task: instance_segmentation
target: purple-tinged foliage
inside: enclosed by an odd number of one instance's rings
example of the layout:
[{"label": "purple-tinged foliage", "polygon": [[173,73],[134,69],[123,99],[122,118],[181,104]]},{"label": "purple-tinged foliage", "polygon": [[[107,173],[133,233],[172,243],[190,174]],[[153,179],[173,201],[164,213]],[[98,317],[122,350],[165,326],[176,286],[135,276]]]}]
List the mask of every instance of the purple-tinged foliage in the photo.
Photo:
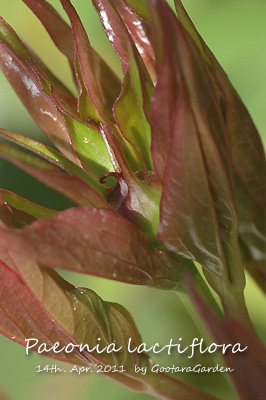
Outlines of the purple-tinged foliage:
[{"label": "purple-tinged foliage", "polygon": [[[70,27],[46,0],[22,0],[38,17],[60,51],[67,57],[78,92],[77,99],[70,91],[23,42],[4,20],[0,19],[0,68],[33,118],[55,146],[56,150],[15,133],[1,129],[0,155],[17,166],[70,199],[78,207],[59,212],[42,207],[7,191],[0,190],[0,332],[25,346],[25,338],[33,336],[48,344],[85,343],[93,347],[99,337],[106,345],[114,341],[123,346],[130,336],[136,346],[142,341],[131,315],[120,305],[105,302],[96,294],[88,289],[76,289],[60,277],[55,268],[70,270],[128,283],[142,285],[189,294],[198,308],[198,314],[218,341],[244,341],[250,349],[242,366],[240,358],[230,357],[230,363],[243,374],[243,381],[236,373],[233,378],[241,399],[263,398],[265,391],[263,379],[265,373],[264,350],[249,321],[243,294],[245,283],[243,263],[262,288],[266,291],[266,204],[265,157],[259,136],[249,114],[225,73],[195,28],[179,0],[175,1],[178,17],[164,0],[92,0],[105,31],[122,64],[122,81],[92,47],[76,10],[69,0],[60,0],[70,22]],[[153,361],[146,355],[126,352],[103,355],[77,351],[68,356],[60,354],[57,359],[82,365],[95,362],[105,365],[125,365],[128,373],[111,375],[113,379],[136,391],[149,393],[162,399],[201,400],[214,398],[164,374],[142,376],[134,374],[133,365],[148,366]],[[223,320],[209,290],[209,285],[219,294],[224,312]],[[193,262],[201,264],[208,283],[199,274]],[[6,141],[31,150],[35,155],[29,155]]]}]

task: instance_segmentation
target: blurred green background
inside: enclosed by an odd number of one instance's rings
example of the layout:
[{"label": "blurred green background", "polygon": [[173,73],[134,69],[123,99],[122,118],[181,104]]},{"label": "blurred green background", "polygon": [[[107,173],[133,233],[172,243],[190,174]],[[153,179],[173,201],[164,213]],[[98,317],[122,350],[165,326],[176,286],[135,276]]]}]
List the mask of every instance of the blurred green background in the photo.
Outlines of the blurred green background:
[{"label": "blurred green background", "polygon": [[[266,49],[265,45],[266,33],[266,0],[187,0],[183,1],[198,29],[228,74],[249,109],[266,144],[266,116],[265,107],[266,77]],[[52,361],[36,355],[26,356],[24,348],[6,339],[0,337],[0,386],[9,400],[47,400],[67,399],[83,400],[87,399],[98,400],[106,398],[110,399],[134,399],[145,400],[151,397],[129,392],[125,389],[95,374],[82,376],[36,373],[36,365],[56,364]],[[201,336],[197,329],[197,322],[190,317],[178,296],[174,294],[126,285],[72,273],[64,273],[65,277],[78,286],[90,287],[106,300],[121,302],[133,315],[145,342],[152,345],[157,342],[167,344],[171,338],[182,337],[184,342],[191,343],[192,338]],[[20,0],[1,0],[0,13],[56,74],[73,88],[71,75],[64,57],[59,53],[38,21]],[[62,210],[70,205],[67,201],[6,162],[0,161],[0,186],[46,206]],[[27,113],[3,76],[0,73],[0,126],[40,140],[47,141],[43,135]],[[76,7],[87,29],[92,44],[113,66],[117,70],[121,70],[119,62],[101,29],[97,16],[88,0],[72,0]],[[225,376],[216,374],[212,376],[205,374],[195,376],[189,375],[178,378],[190,380],[194,384],[219,395],[220,399],[234,400],[236,397]],[[248,279],[246,293],[248,307],[255,325],[262,339],[266,342],[266,320],[260,316],[265,314],[266,301],[250,279]],[[186,357],[156,357],[160,365],[187,365]],[[193,365],[198,362],[210,364],[205,356],[202,360],[193,359]],[[50,2],[61,12],[59,1],[54,0]]]}]

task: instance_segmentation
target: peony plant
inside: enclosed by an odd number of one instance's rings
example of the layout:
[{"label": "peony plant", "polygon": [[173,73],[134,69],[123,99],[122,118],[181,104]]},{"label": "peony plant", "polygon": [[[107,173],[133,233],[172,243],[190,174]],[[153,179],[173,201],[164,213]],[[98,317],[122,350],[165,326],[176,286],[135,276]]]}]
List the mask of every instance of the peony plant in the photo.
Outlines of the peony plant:
[{"label": "peony plant", "polygon": [[[60,0],[70,22],[69,26],[46,0],[21,0],[36,14],[58,48],[68,59],[78,91],[77,99],[1,17],[0,24],[0,66],[9,82],[31,115],[56,148],[50,147],[16,133],[1,129],[0,155],[69,199],[77,206],[60,212],[42,207],[5,190],[0,190],[0,332],[17,343],[29,347],[29,338],[35,338],[49,350],[45,356],[85,367],[99,365],[116,369],[114,373],[105,375],[132,390],[164,399],[214,400],[214,396],[162,372],[151,373],[152,359],[143,349],[141,336],[130,314],[122,305],[104,301],[89,288],[76,288],[62,278],[56,270],[65,269],[128,283],[186,294],[191,299],[199,319],[217,344],[239,343],[246,350],[239,354],[227,352],[223,362],[235,370],[231,377],[240,399],[265,399],[266,352],[250,321],[244,298],[245,269],[251,274],[262,290],[266,291],[266,200],[265,157],[261,140],[248,112],[220,65],[197,31],[179,0],[175,1],[176,14],[164,0],[92,0],[105,31],[122,64],[122,81],[92,47],[77,12],[69,0]],[[54,351],[70,343],[75,345],[70,353]],[[137,374],[134,366],[147,369],[147,374]],[[126,345],[129,341],[139,351],[129,352]],[[213,296],[213,290],[220,297],[220,306]],[[31,151],[33,155],[20,150],[19,146]]]}]

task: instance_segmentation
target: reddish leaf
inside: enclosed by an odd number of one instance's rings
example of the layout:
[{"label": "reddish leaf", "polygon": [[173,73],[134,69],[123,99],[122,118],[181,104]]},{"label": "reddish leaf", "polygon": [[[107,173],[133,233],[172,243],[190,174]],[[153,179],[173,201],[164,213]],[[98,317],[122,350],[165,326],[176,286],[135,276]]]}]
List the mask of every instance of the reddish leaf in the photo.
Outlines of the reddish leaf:
[{"label": "reddish leaf", "polygon": [[[38,339],[40,344],[45,342],[49,348],[56,342],[60,342],[60,348],[70,343],[77,344],[88,344],[91,349],[101,340],[101,349],[115,340],[118,348],[128,335],[131,336],[134,343],[140,338],[139,334],[136,330],[137,340],[135,336],[135,327],[131,327],[127,320],[129,316],[125,309],[122,315],[113,304],[104,302],[93,292],[84,288],[76,289],[61,278],[56,272],[41,268],[32,262],[11,254],[10,258],[16,271],[12,271],[0,261],[0,275],[2,284],[0,296],[1,329],[2,333],[26,347],[25,339],[34,338]],[[81,365],[89,365],[93,363],[114,364],[119,365],[123,358],[128,368],[132,368],[135,362],[139,364],[140,358],[135,355],[126,355],[124,351],[119,354],[103,352],[99,355],[95,350],[91,353],[85,350],[81,353],[77,348],[68,354],[63,351],[57,354],[51,350],[46,356]],[[78,328],[82,320],[83,329]],[[32,350],[37,351],[36,347]]]},{"label": "reddish leaf", "polygon": [[144,20],[150,22],[150,15],[149,4],[149,0],[143,0],[140,2],[137,0],[125,0],[125,1],[132,10]]},{"label": "reddish leaf", "polygon": [[49,3],[44,0],[22,0],[32,11],[40,20],[47,31],[51,37],[55,44],[59,49],[68,59],[70,64],[73,69],[74,63],[74,47],[71,28],[65,22],[53,7]]},{"label": "reddish leaf", "polygon": [[[75,62],[76,73],[79,78],[80,103],[79,104],[81,116],[85,121],[89,118],[97,120],[113,120],[111,112],[111,107],[117,98],[120,91],[120,83],[117,77],[108,66],[92,48],[89,41],[85,30],[77,13],[69,0],[60,0],[71,22],[74,42],[75,44],[76,64]],[[107,91],[104,90],[108,87]]]},{"label": "reddish leaf", "polygon": [[[57,351],[68,344],[79,345],[88,345],[91,350],[97,345],[102,349],[115,341],[115,349],[121,348],[118,352],[105,352],[100,353],[96,351],[88,352],[85,348],[81,353],[77,347],[70,353],[62,352],[58,353],[51,351],[45,355],[49,357],[87,367],[91,366],[92,370],[96,370],[97,364],[123,366],[127,373],[114,373],[106,375],[111,379],[119,382],[130,389],[140,392],[152,393],[162,399],[166,392],[169,399],[175,399],[177,395],[184,399],[207,400],[214,400],[214,398],[160,372],[157,386],[154,381],[154,374],[150,373],[151,361],[146,354],[131,353],[127,352],[127,344],[130,338],[133,346],[138,346],[141,342],[141,338],[130,314],[121,305],[105,302],[94,292],[83,288],[76,289],[65,281],[53,271],[49,271],[44,268],[40,268],[35,264],[12,254],[10,257],[16,270],[12,270],[0,260],[0,279],[2,283],[0,289],[0,331],[9,338],[24,346],[26,339],[34,338],[39,341],[38,345],[45,343],[49,348],[58,343]],[[144,376],[135,373],[134,365],[147,368],[148,373]],[[38,347],[33,347],[32,351],[37,351]],[[33,346],[33,341],[28,343]]]},{"label": "reddish leaf", "polygon": [[[95,0],[93,3],[100,16],[103,26],[112,45],[118,54],[122,63],[124,75],[124,80],[121,93],[114,107],[114,114],[119,130],[115,127],[111,127],[113,132],[119,137],[124,137],[123,144],[123,151],[133,171],[151,170],[152,166],[150,156],[150,128],[148,123],[150,115],[151,96],[153,91],[153,85],[149,74],[126,26],[126,20],[134,18],[129,16],[131,12],[126,3],[122,0],[115,1]],[[132,128],[129,121],[125,120],[124,115],[129,112],[132,113],[132,120],[137,121],[136,126],[136,133]],[[140,142],[144,144],[145,150],[140,149]]]},{"label": "reddish leaf", "polygon": [[55,190],[67,197],[75,203],[81,206],[89,207],[104,208],[109,209],[110,207],[102,195],[93,188],[89,186],[82,180],[79,177],[62,173],[58,169],[43,161],[39,160],[39,158],[28,155],[15,149],[9,145],[4,143],[0,143],[0,155],[17,166]]},{"label": "reddish leaf", "polygon": [[104,0],[93,0],[94,5],[100,16],[102,23],[110,42],[118,54],[121,59],[124,75],[128,69],[132,55],[133,55],[139,71],[142,82],[142,87],[144,99],[144,108],[147,115],[149,111],[149,103],[146,99],[146,94],[147,88],[152,87],[152,82],[147,70],[141,57],[123,20],[123,16],[128,14],[128,8],[126,4],[123,0],[110,1]]},{"label": "reddish leaf", "polygon": [[93,3],[96,9],[99,14],[104,28],[110,42],[118,54],[122,62],[123,70],[125,74],[129,64],[128,49],[130,45],[134,46],[129,34],[121,17],[118,12],[117,7],[119,7],[122,0],[117,0],[114,5],[113,0],[109,1],[103,0],[93,0]]},{"label": "reddish leaf", "polygon": [[239,182],[239,180],[236,180],[237,188],[236,192],[237,204],[239,215],[240,224],[239,225],[239,233],[241,240],[245,245],[249,255],[250,259],[264,266],[266,274],[266,210],[257,203],[253,201],[250,197],[248,197],[245,191]]},{"label": "reddish leaf", "polygon": [[[171,147],[171,131],[176,108],[178,101],[179,83],[176,77],[177,72],[173,63],[169,61],[169,56],[172,52],[171,45],[171,41],[164,40],[163,49],[157,46],[157,53],[156,57],[157,61],[157,74],[159,78],[155,90],[152,108],[151,120],[152,134],[151,151],[155,170],[161,182],[163,181],[165,167]],[[155,25],[153,29],[159,29],[161,28]],[[155,100],[159,98],[159,102]]]},{"label": "reddish leaf", "polygon": [[[211,283],[219,293],[234,283],[241,289],[245,285],[238,245],[237,219],[232,194],[232,179],[230,167],[230,154],[225,127],[212,84],[206,73],[206,68],[194,43],[183,29],[166,3],[156,0],[154,8],[154,32],[159,63],[158,70],[158,82],[153,102],[152,125],[152,154],[156,171],[160,162],[166,163],[157,173],[163,181],[163,193],[161,203],[161,221],[158,238],[167,249],[197,261],[206,268],[207,276]],[[160,119],[167,122],[165,130]],[[165,139],[165,145],[160,148]]]},{"label": "reddish leaf", "polygon": [[257,130],[251,118],[249,113],[230,81],[228,77],[196,29],[185,10],[180,0],[175,0],[177,12],[182,23],[191,35],[200,49],[202,57],[223,94],[224,100],[226,122],[232,150],[233,164],[243,186],[250,197],[255,201],[266,208],[266,178],[265,155],[262,143]]},{"label": "reddish leaf", "polygon": [[191,268],[190,264],[185,266],[163,253],[151,247],[147,240],[131,223],[112,211],[79,208],[67,210],[54,217],[36,222],[26,229],[19,232],[1,229],[0,246],[52,267],[63,268],[130,283],[146,285],[164,288],[177,288],[182,290],[182,276],[184,269]]},{"label": "reddish leaf", "polygon": [[[103,104],[102,94],[94,73],[94,61],[93,52],[85,30],[78,15],[69,0],[60,0],[69,17],[72,27],[74,43],[75,43],[75,56],[77,59],[75,63],[76,74],[79,79],[79,106],[81,118],[85,121],[90,118],[96,120],[101,120],[105,117],[106,111]],[[87,94],[83,92],[87,90]]]},{"label": "reddish leaf", "polygon": [[[124,0],[118,3],[117,2],[119,12],[134,42],[136,47],[138,50],[153,81],[156,82],[155,56],[153,48],[151,44],[150,38],[151,36],[150,27],[148,23],[136,13],[140,11],[139,7],[145,7],[145,0],[143,5],[132,4],[132,1]],[[145,11],[148,11],[147,7]],[[130,6],[129,8],[126,3]]]},{"label": "reddish leaf", "polygon": [[0,45],[1,52],[0,63],[0,67],[11,85],[31,115],[40,127],[64,154],[75,163],[79,163],[71,145],[71,140],[64,120],[57,108],[55,103],[44,90],[41,80],[34,67],[33,61],[28,50],[25,46],[19,39],[15,33],[6,23],[2,18],[0,21],[1,26]]},{"label": "reddish leaf", "polygon": [[185,10],[180,0],[175,0],[176,8],[181,22],[193,38],[201,53],[202,58],[206,65],[217,86],[217,94],[221,99],[221,106],[226,122],[228,135],[231,145],[233,166],[235,171],[236,201],[240,227],[239,231],[240,239],[240,244],[244,244],[245,264],[258,283],[258,277],[262,278],[261,284],[265,291],[265,270],[266,263],[265,259],[266,247],[266,167],[264,150],[257,130],[246,108],[220,65],[196,29]]},{"label": "reddish leaf", "polygon": [[[51,5],[44,0],[23,0],[40,20],[48,32],[57,47],[68,59],[71,67],[74,72],[75,56],[75,50],[73,40],[73,34],[71,29]],[[96,81],[101,85],[102,89],[101,93],[108,108],[111,108],[116,98],[118,97],[120,89],[120,83],[117,77],[106,63],[93,48],[91,50],[93,57],[93,65]],[[75,78],[77,78],[75,72],[74,74]]]}]

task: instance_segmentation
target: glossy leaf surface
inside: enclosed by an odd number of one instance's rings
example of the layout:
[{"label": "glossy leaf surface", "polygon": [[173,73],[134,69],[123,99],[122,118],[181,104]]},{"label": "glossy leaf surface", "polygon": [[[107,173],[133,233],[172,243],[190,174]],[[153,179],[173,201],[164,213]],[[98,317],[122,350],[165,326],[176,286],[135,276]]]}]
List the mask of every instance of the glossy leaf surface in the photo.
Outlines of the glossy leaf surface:
[{"label": "glossy leaf surface", "polygon": [[73,140],[78,151],[84,167],[86,169],[93,172],[93,174],[99,178],[103,175],[109,172],[113,172],[113,167],[102,137],[99,131],[96,130],[93,126],[84,123],[80,121],[65,115],[66,122],[71,133]]},{"label": "glossy leaf surface", "polygon": [[150,19],[149,12],[149,7],[146,0],[140,2],[124,0],[118,3],[118,10],[120,14],[141,57],[146,67],[153,82],[156,82],[155,57],[154,51],[151,42],[151,30],[149,25],[146,21]]},{"label": "glossy leaf surface", "polygon": [[[47,31],[58,48],[68,59],[76,81],[76,76],[74,70],[75,56],[75,52],[73,40],[73,35],[70,26],[66,23],[52,6],[44,0],[23,0],[26,5],[31,9],[40,20]],[[94,73],[97,81],[101,88],[101,95],[103,96],[105,103],[110,109],[119,94],[120,88],[120,82],[118,78],[105,61],[99,55],[93,48],[92,48]]]},{"label": "glossy leaf surface", "polygon": [[128,160],[129,164],[134,172],[144,170],[152,170],[152,166],[150,154],[150,128],[147,120],[149,119],[151,97],[153,90],[153,85],[149,74],[126,25],[126,23],[131,12],[126,4],[123,0],[115,1],[93,1],[107,35],[112,45],[120,57],[122,64],[124,76],[122,88],[120,95],[114,106],[114,114],[116,122],[120,131],[116,133],[116,129],[109,124],[110,127],[117,136],[123,138],[122,145],[125,156]]},{"label": "glossy leaf surface", "polygon": [[1,30],[0,39],[1,56],[0,61],[0,67],[11,85],[31,115],[39,126],[63,153],[70,159],[76,163],[80,163],[79,162],[71,144],[71,139],[65,122],[62,116],[59,112],[54,101],[46,92],[42,84],[43,82],[37,72],[38,67],[34,65],[34,62],[29,51],[14,32],[2,18],[0,21]]}]

